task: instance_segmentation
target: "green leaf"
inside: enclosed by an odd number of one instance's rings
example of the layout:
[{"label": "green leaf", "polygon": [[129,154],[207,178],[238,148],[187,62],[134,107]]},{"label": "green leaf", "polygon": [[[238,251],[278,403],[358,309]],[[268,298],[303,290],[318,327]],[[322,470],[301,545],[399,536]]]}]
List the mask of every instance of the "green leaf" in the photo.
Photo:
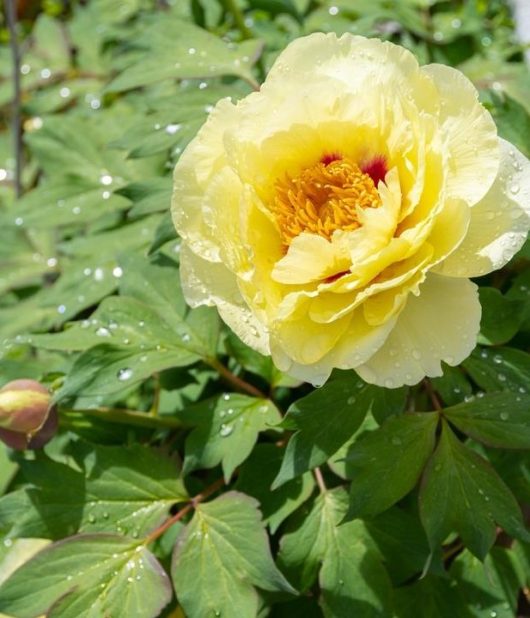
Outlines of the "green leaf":
[{"label": "green leaf", "polygon": [[44,613],[51,618],[86,618],[94,616],[133,616],[137,618],[155,618],[172,597],[169,579],[157,560],[145,547],[130,539],[104,534],[73,537],[48,546],[20,568],[0,587],[0,611],[15,615],[19,618],[33,618]]},{"label": "green leaf", "polygon": [[296,593],[274,564],[270,551],[267,538],[255,500],[237,492],[228,492],[208,503],[198,505],[192,520],[177,541],[172,566],[172,577],[178,599],[189,618],[201,618],[205,616],[256,616],[258,607],[258,596],[254,586],[264,590]]},{"label": "green leaf", "polygon": [[443,376],[436,378],[430,378],[432,384],[434,388],[440,395],[443,401],[447,405],[454,405],[459,403],[472,395],[473,388],[469,381],[459,367],[453,367],[443,364]]},{"label": "green leaf", "polygon": [[199,468],[211,468],[221,463],[225,479],[229,480],[235,468],[249,456],[259,436],[259,432],[272,429],[281,421],[281,415],[271,401],[238,394],[224,394],[215,401],[210,401],[180,413],[179,417],[197,426],[187,438],[185,446],[184,474]]},{"label": "green leaf", "polygon": [[445,539],[450,531],[456,530],[469,550],[480,559],[484,558],[493,544],[496,536],[495,523],[499,524],[509,535],[529,541],[530,535],[525,529],[519,507],[513,495],[491,466],[481,457],[461,443],[445,422],[439,444],[426,469],[420,494],[420,514],[430,545],[433,550]]},{"label": "green leaf", "polygon": [[520,394],[530,393],[530,355],[520,350],[506,347],[496,347],[492,349],[484,348],[475,350],[469,358],[464,361],[463,366],[476,384],[486,392],[510,391]]},{"label": "green leaf", "polygon": [[[395,600],[396,618],[418,618],[418,612],[421,611],[421,618],[469,618],[473,618],[470,608],[456,582],[445,577],[437,577],[430,575],[410,585],[395,588]],[[490,618],[489,614],[482,613],[481,615]]]},{"label": "green leaf", "polygon": [[159,452],[140,445],[112,447],[98,446],[94,447],[77,442],[75,449],[81,472],[43,457],[22,463],[24,478],[30,485],[0,499],[0,529],[6,537],[39,537],[57,539],[78,532],[117,532],[135,537],[143,536],[154,529],[167,516],[171,506],[186,499],[187,495],[174,462]]},{"label": "green leaf", "polygon": [[525,584],[525,572],[515,552],[511,549],[495,546],[482,562],[468,552],[464,552],[457,557],[451,566],[450,574],[458,580],[460,588],[473,615],[481,618],[485,615],[494,616],[498,618],[512,618],[517,615],[518,599],[520,590]]},{"label": "green leaf", "polygon": [[493,393],[446,409],[442,412],[448,420],[461,431],[469,436],[490,446],[504,448],[530,448],[530,395],[516,395],[509,393]]},{"label": "green leaf", "polygon": [[278,487],[283,483],[323,463],[351,438],[360,426],[365,416],[378,402],[382,389],[364,383],[351,372],[338,373],[321,388],[294,403],[289,409],[284,421],[284,427],[298,430],[289,441],[280,471],[274,482],[273,487]]},{"label": "green leaf", "polygon": [[520,328],[523,318],[524,303],[522,301],[503,296],[501,292],[495,288],[479,287],[479,293],[480,303],[482,308],[481,327],[479,338],[479,343],[489,345],[496,345],[503,344],[513,338]]},{"label": "green leaf", "polygon": [[144,535],[151,531],[167,517],[170,507],[187,499],[187,494],[179,475],[179,470],[173,461],[159,451],[138,444],[130,446],[104,447],[100,446],[87,448],[82,460],[86,483],[85,506],[81,529],[85,531],[107,531],[113,525],[117,531],[135,537]]},{"label": "green leaf", "polygon": [[429,558],[430,550],[427,539],[416,514],[412,514],[398,507],[393,507],[381,514],[364,522],[371,539],[377,547],[383,559],[386,568],[394,583],[399,585],[421,573]]},{"label": "green leaf", "polygon": [[307,473],[284,484],[278,489],[271,491],[270,487],[279,469],[283,455],[283,450],[274,444],[257,444],[248,459],[241,467],[236,486],[237,490],[255,498],[259,501],[265,524],[269,524],[272,534],[276,531],[280,524],[293,512],[310,497],[315,484],[311,474]]},{"label": "green leaf", "polygon": [[494,105],[491,111],[497,125],[500,136],[507,140],[523,152],[526,156],[530,156],[530,116],[524,106],[506,94],[502,96],[494,95],[492,97]]},{"label": "green leaf", "polygon": [[384,511],[411,491],[416,484],[427,461],[433,450],[435,441],[435,433],[439,417],[437,413],[408,413],[388,420],[378,430],[363,434],[350,448],[347,456],[349,477],[352,478],[348,518],[369,517]]},{"label": "green leaf", "polygon": [[336,488],[320,495],[315,501],[311,511],[304,513],[293,530],[282,537],[279,556],[280,563],[303,591],[311,587],[320,569],[319,581],[322,592],[322,605],[325,617],[361,615],[369,617],[387,615],[390,590],[388,578],[377,553],[371,546],[363,524],[357,521],[339,525],[346,512],[348,501],[346,492],[341,488]]},{"label": "green leaf", "polygon": [[[134,44],[143,51],[136,62],[127,68],[106,87],[109,92],[118,92],[151,84],[167,79],[209,78],[224,75],[234,75],[253,82],[251,70],[253,64],[261,54],[262,42],[255,40],[246,41],[238,45],[227,45],[218,37],[188,23],[164,15],[152,20],[151,24],[145,26]],[[150,53],[144,53],[147,48]]]}]

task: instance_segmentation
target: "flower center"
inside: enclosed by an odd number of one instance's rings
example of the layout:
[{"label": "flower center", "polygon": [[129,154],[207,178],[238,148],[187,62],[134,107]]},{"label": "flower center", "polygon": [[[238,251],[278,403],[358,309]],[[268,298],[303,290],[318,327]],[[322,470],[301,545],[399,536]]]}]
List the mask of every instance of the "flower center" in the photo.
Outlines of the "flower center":
[{"label": "flower center", "polygon": [[350,160],[334,156],[325,156],[318,162],[292,177],[288,175],[276,182],[276,195],[272,207],[283,243],[288,246],[295,237],[304,232],[320,235],[329,240],[335,230],[353,230],[359,227],[358,208],[378,208],[382,203],[373,179],[369,174],[362,171],[357,164]]}]

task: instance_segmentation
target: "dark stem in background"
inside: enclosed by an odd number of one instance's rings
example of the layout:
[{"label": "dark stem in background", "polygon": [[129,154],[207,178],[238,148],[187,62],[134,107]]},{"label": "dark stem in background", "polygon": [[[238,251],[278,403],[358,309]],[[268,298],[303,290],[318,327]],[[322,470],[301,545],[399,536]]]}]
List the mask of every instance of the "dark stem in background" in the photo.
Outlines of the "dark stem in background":
[{"label": "dark stem in background", "polygon": [[22,192],[21,176],[22,170],[22,137],[21,114],[21,95],[20,72],[20,53],[17,36],[16,27],[16,0],[4,0],[6,20],[10,38],[10,44],[12,56],[12,62],[13,84],[14,94],[12,104],[12,130],[14,143],[15,157],[15,176],[14,183],[16,198],[20,197]]}]

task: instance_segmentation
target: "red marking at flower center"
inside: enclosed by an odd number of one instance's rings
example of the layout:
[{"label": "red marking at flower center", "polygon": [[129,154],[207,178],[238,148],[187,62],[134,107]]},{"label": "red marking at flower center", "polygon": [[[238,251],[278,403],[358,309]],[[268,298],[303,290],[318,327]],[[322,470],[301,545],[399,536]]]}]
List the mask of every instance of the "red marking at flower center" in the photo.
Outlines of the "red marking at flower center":
[{"label": "red marking at flower center", "polygon": [[335,161],[340,160],[342,159],[342,155],[334,152],[335,153],[329,153],[325,154],[321,157],[320,162],[324,164],[326,166]]},{"label": "red marking at flower center", "polygon": [[371,178],[374,183],[375,187],[377,187],[380,180],[384,181],[386,174],[388,170],[385,157],[383,156],[376,156],[376,157],[361,165],[360,167],[361,171],[371,177]]},{"label": "red marking at flower center", "polygon": [[325,283],[331,283],[350,273],[350,271],[344,271],[337,273],[326,278],[324,280]]}]

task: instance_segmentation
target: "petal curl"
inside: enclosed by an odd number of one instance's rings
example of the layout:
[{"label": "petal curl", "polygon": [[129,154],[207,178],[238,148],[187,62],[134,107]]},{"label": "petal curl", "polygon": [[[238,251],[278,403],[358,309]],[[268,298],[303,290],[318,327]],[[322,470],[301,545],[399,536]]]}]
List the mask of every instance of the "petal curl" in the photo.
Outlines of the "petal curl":
[{"label": "petal curl", "polygon": [[[499,152],[496,126],[489,112],[479,103],[477,89],[460,71],[448,66],[437,64],[433,64],[422,67],[422,72],[431,77],[437,88],[442,102],[439,118],[449,153],[447,188],[448,196],[466,200],[471,206],[482,199],[493,183],[499,168]],[[477,179],[477,170],[480,170],[480,180]]]},{"label": "petal curl", "polygon": [[245,302],[239,290],[236,276],[221,263],[213,263],[202,258],[193,253],[186,245],[182,245],[180,256],[180,270],[183,292],[187,302],[191,307],[206,306],[216,306],[222,319],[244,343],[265,355],[269,354],[269,339],[268,334],[263,325],[258,321]]},{"label": "petal curl", "polygon": [[505,265],[523,245],[530,227],[530,161],[509,143],[501,139],[501,164],[498,176],[487,195],[471,209],[471,218],[467,234],[460,246],[440,264],[434,269],[440,274],[457,277],[475,277],[484,275]]},{"label": "petal curl", "polygon": [[419,296],[410,296],[393,329],[382,347],[364,364],[355,369],[365,381],[389,388],[416,384],[425,376],[435,377],[442,375],[441,360],[452,366],[457,365],[469,355],[475,346],[480,324],[481,310],[476,285],[467,279],[458,279],[430,274],[419,290]]}]

